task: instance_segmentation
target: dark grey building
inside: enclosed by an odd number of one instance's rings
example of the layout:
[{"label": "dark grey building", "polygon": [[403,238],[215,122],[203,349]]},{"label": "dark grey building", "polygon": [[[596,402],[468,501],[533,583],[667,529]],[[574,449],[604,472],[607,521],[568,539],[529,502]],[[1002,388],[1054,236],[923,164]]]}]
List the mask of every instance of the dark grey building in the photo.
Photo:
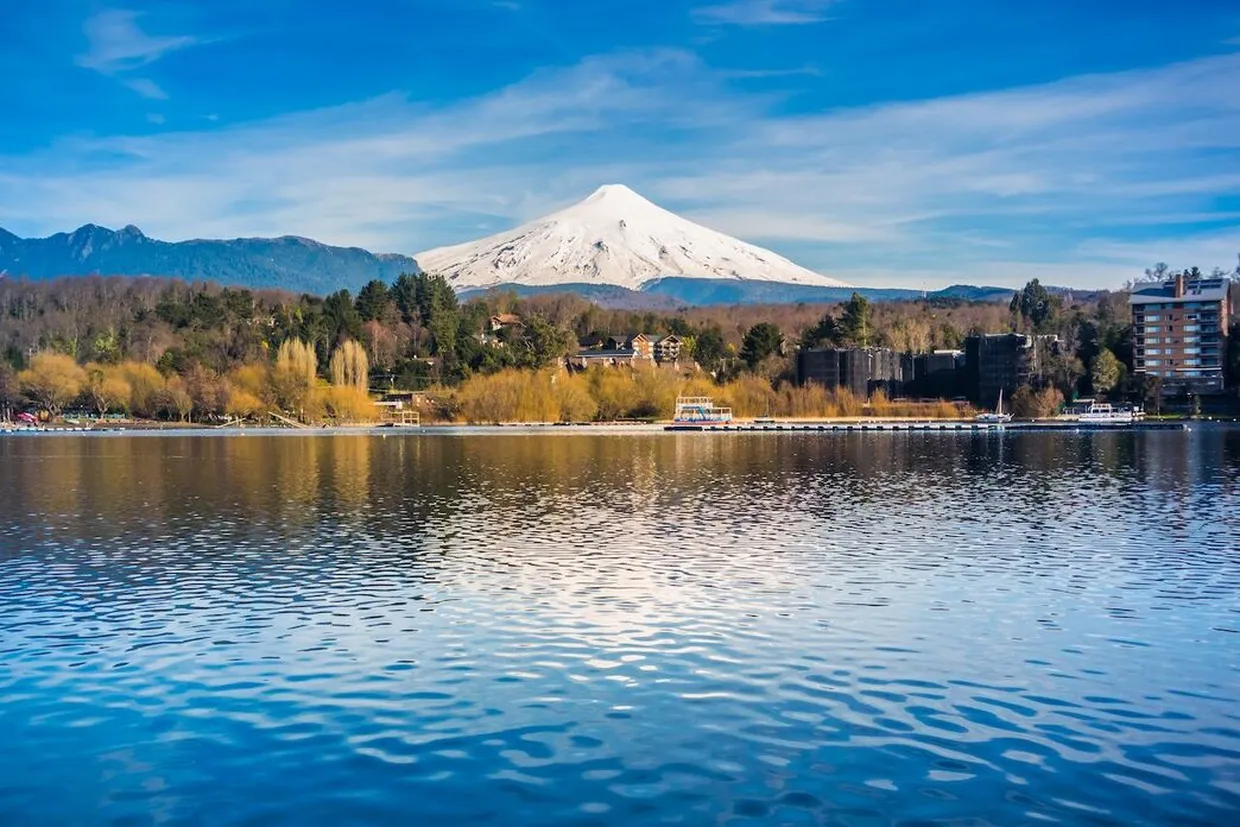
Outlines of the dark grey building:
[{"label": "dark grey building", "polygon": [[845,388],[858,398],[867,399],[880,389],[889,397],[903,396],[906,376],[912,367],[908,359],[891,350],[882,348],[861,349],[808,349],[797,353],[797,376],[799,384],[816,383],[832,389]]},{"label": "dark grey building", "polygon": [[968,336],[965,345],[965,371],[968,394],[971,401],[985,408],[996,407],[1000,391],[1008,398],[1019,388],[1028,384],[1039,375],[1043,354],[1057,345],[1057,337],[1007,333]]},{"label": "dark grey building", "polygon": [[906,387],[908,395],[920,398],[929,398],[952,399],[967,395],[968,391],[964,381],[965,356],[964,351],[954,350],[938,350],[932,352],[911,357],[913,362],[911,378]]}]

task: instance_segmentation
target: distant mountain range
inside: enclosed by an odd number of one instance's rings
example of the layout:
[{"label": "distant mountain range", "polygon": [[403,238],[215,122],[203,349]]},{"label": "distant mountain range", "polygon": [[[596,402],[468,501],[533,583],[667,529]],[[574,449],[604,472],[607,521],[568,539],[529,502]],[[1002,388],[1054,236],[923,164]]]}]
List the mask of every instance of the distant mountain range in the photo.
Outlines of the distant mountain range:
[{"label": "distant mountain range", "polygon": [[[541,286],[535,285],[503,284],[488,288],[473,288],[460,291],[459,295],[464,299],[496,292],[510,292],[522,297],[570,292],[605,307],[621,309],[666,309],[681,306],[711,306],[737,304],[832,303],[847,301],[855,292],[874,302],[922,299],[935,299],[982,302],[1009,301],[1014,293],[1013,288],[957,285],[935,291],[889,288],[822,287],[728,280],[667,278],[651,281],[638,291],[613,285],[570,283]],[[1060,288],[1048,288],[1057,293]]]},{"label": "distant mountain range", "polygon": [[[105,275],[170,277],[254,288],[272,288],[323,295],[345,288],[355,292],[373,278],[390,283],[400,274],[427,271],[444,275],[463,298],[495,289],[529,295],[572,292],[607,307],[653,309],[692,305],[804,303],[832,303],[847,300],[855,289],[771,252],[688,221],[655,205],[621,184],[600,187],[583,202],[498,235],[417,255],[377,255],[362,249],[337,247],[294,236],[170,242],[151,239],[132,225],[116,231],[90,224],[45,238],[23,239],[0,228],[0,275],[40,280],[64,276]],[[904,289],[855,288],[873,302],[923,298],[977,301],[1008,301],[1012,288],[956,286],[932,292]]]},{"label": "distant mountain range", "polygon": [[90,223],[70,233],[58,233],[46,238],[24,239],[0,228],[0,274],[41,280],[63,276],[91,275],[166,276],[194,281],[205,280],[226,284],[324,294],[346,287],[355,291],[373,278],[391,282],[402,273],[422,272],[413,258],[402,255],[377,255],[359,248],[334,247],[301,237],[255,238],[169,242],[149,238],[131,224],[116,232]]}]

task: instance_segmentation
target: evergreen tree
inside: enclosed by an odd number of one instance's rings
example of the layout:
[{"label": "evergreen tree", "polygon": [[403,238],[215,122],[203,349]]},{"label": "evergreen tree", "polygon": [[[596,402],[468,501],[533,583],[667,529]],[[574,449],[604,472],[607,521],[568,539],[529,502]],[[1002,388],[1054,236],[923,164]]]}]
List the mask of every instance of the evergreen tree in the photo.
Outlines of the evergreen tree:
[{"label": "evergreen tree", "polygon": [[858,293],[853,293],[852,297],[844,307],[839,326],[843,339],[848,343],[854,346],[864,348],[869,347],[873,344],[874,336],[871,318],[871,309],[869,301],[863,296]]},{"label": "evergreen tree", "polygon": [[768,322],[760,322],[749,329],[744,336],[740,353],[741,358],[751,370],[756,369],[758,365],[779,351],[782,340],[782,334],[777,326]]},{"label": "evergreen tree", "polygon": [[372,280],[363,287],[356,300],[355,307],[362,321],[389,321],[395,305],[391,292],[386,284],[379,280]]},{"label": "evergreen tree", "polygon": [[327,325],[327,330],[332,343],[345,338],[360,338],[362,323],[362,318],[354,305],[350,292],[345,288],[328,296],[323,302],[323,315]]},{"label": "evergreen tree", "polygon": [[1035,333],[1047,333],[1054,329],[1057,313],[1060,303],[1058,297],[1054,297],[1037,279],[1033,279],[1014,295],[1009,306],[1014,316],[1019,316]]},{"label": "evergreen tree", "polygon": [[719,325],[715,324],[703,327],[695,336],[691,355],[695,362],[703,369],[713,374],[720,369],[727,354],[727,344],[722,330]]},{"label": "evergreen tree", "polygon": [[828,313],[823,315],[815,325],[804,330],[801,336],[800,343],[803,348],[828,347],[840,347],[844,342],[844,334],[840,324],[834,316]]},{"label": "evergreen tree", "polygon": [[400,315],[401,320],[407,324],[411,323],[419,316],[417,298],[417,276],[410,274],[401,274],[394,282],[390,292]]}]

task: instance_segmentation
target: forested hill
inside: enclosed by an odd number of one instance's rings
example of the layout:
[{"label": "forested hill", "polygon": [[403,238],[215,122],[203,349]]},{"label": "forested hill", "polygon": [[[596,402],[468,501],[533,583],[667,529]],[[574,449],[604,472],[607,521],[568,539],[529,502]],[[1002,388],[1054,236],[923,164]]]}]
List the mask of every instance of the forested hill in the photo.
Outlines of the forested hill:
[{"label": "forested hill", "polygon": [[371,280],[393,281],[399,274],[420,272],[415,259],[401,255],[377,255],[359,248],[334,247],[301,237],[253,238],[167,242],[148,237],[131,225],[117,231],[89,224],[69,233],[59,233],[46,238],[24,239],[0,228],[0,275],[23,276],[36,280],[83,275],[163,276],[264,289],[271,288],[325,294],[344,288],[356,291]]}]

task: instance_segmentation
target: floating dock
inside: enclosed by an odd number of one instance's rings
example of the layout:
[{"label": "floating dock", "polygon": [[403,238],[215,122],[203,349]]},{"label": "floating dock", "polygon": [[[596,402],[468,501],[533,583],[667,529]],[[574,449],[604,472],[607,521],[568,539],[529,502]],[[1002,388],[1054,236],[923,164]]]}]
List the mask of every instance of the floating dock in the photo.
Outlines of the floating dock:
[{"label": "floating dock", "polygon": [[746,423],[733,422],[717,424],[695,423],[673,423],[665,426],[665,431],[696,432],[952,432],[1073,432],[1152,431],[1184,431],[1190,429],[1187,422],[1143,422],[1124,424],[1081,423],[1074,421],[1012,423],[993,423],[944,421],[946,422],[924,422],[820,423],[802,422]]}]

